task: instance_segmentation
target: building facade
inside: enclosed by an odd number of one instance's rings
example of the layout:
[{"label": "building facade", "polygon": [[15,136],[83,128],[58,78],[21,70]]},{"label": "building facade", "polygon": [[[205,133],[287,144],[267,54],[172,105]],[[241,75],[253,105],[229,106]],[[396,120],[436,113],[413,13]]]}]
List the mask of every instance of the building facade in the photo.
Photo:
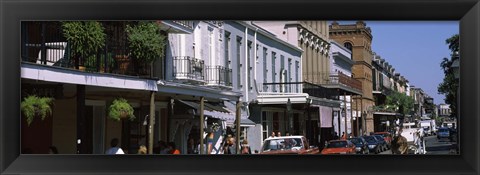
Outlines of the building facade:
[{"label": "building facade", "polygon": [[353,60],[356,62],[352,68],[353,78],[354,78],[362,82],[362,95],[360,98],[360,109],[362,116],[366,116],[363,120],[363,131],[367,133],[374,131],[373,114],[372,112],[367,110],[375,106],[372,90],[372,61],[373,53],[371,49],[371,45],[372,39],[371,30],[363,21],[359,21],[354,24],[341,25],[334,21],[329,27],[329,38],[336,42],[351,50]]},{"label": "building facade", "polygon": [[[151,149],[158,141],[175,142],[183,154],[187,153],[187,139],[194,138],[196,143],[201,136],[199,130],[200,109],[205,108],[204,114],[207,118],[207,128],[217,121],[223,127],[231,120],[233,111],[227,109],[226,101],[236,103],[242,94],[232,91],[228,79],[229,74],[220,71],[213,75],[208,74],[204,62],[209,60],[202,57],[196,60],[191,47],[185,48],[187,42],[179,44],[176,39],[184,40],[195,31],[200,23],[192,21],[156,21],[161,33],[166,39],[166,53],[149,66],[132,59],[129,55],[126,29],[127,25],[136,25],[136,22],[106,21],[101,23],[105,33],[105,45],[91,60],[72,56],[71,46],[61,34],[61,22],[22,22],[22,97],[34,94],[54,97],[54,107],[51,117],[44,121],[36,121],[29,127],[22,120],[22,151],[34,153],[48,153],[48,146],[55,145],[61,154],[103,154],[110,145],[110,139],[119,138],[121,148],[128,154],[136,154],[140,145],[146,145]],[[108,117],[108,108],[115,98],[125,98],[134,109],[135,120],[114,121]],[[202,104],[202,100],[208,101],[203,108],[196,104]],[[147,128],[152,125],[151,133]],[[207,62],[212,65],[219,65],[211,62]],[[149,141],[152,135],[153,141]]]}]

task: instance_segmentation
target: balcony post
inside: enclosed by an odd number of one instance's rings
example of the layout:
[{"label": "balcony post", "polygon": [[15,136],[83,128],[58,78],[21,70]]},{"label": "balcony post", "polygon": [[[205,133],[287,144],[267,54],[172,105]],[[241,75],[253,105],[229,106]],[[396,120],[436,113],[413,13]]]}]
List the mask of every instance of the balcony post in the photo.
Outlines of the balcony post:
[{"label": "balcony post", "polygon": [[344,130],[345,138],[348,138],[348,134],[347,121],[347,110],[346,101],[347,103],[346,98],[346,92],[344,92],[344,97],[343,101],[344,103],[344,107],[345,113],[344,111],[345,117],[344,115],[345,120],[344,122],[344,126],[345,132]]},{"label": "balcony post", "polygon": [[355,101],[356,103],[356,109],[355,107],[356,111],[356,127],[357,135],[355,136],[359,137],[357,136],[361,136],[359,125],[360,116],[358,108],[358,95]]},{"label": "balcony post", "polygon": [[204,119],[205,121],[204,114],[204,96],[200,97],[200,154],[205,154],[204,149],[204,131]]},{"label": "balcony post", "polygon": [[42,22],[41,29],[41,63],[45,65],[47,64],[47,61],[46,56],[47,56],[46,49],[47,51],[46,46],[46,22]]},{"label": "balcony post", "polygon": [[236,127],[236,154],[239,154],[240,150],[239,151],[240,147],[240,128],[241,112],[241,107],[242,105],[240,99],[239,99],[236,104],[236,125],[235,123]]},{"label": "balcony post", "polygon": [[153,147],[154,135],[153,131],[155,123],[155,93],[156,92],[152,91],[150,93],[150,106],[149,123],[148,133],[149,138],[148,143],[148,154],[153,154]]}]

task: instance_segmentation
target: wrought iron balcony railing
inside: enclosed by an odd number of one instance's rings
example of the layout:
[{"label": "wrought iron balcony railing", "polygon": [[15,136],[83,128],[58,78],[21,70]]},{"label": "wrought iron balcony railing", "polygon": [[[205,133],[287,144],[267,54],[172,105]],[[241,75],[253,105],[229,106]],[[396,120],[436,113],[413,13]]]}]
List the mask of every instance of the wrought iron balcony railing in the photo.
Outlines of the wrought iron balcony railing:
[{"label": "wrought iron balcony railing", "polygon": [[302,83],[292,82],[285,82],[283,83],[261,83],[257,85],[258,92],[261,93],[303,93],[302,90]]},{"label": "wrought iron balcony railing", "polygon": [[232,69],[226,68],[222,66],[207,66],[206,69],[206,81],[208,85],[220,86],[224,86],[231,87],[232,85]]},{"label": "wrought iron balcony railing", "polygon": [[319,72],[317,73],[307,73],[303,74],[303,78],[307,81],[314,84],[323,85],[341,85],[349,87],[357,90],[362,91],[362,85],[361,81],[355,79],[340,72]]},{"label": "wrought iron balcony railing", "polygon": [[[21,28],[22,32],[21,43],[21,57],[22,61],[27,62],[51,66],[55,66],[85,71],[126,75],[139,76],[148,76],[152,73],[150,68],[150,64],[143,63],[136,61],[129,56],[127,36],[126,31],[126,22],[101,22],[105,30],[106,35],[105,46],[96,52],[84,57],[73,55],[73,50],[72,46],[63,35],[61,23],[52,21],[46,22],[37,21],[33,22],[22,22]],[[163,56],[159,55],[160,59]]]},{"label": "wrought iron balcony railing", "polygon": [[199,59],[187,56],[174,56],[173,59],[173,75],[175,79],[184,79],[188,80],[205,81],[204,72],[205,68],[204,61]]}]

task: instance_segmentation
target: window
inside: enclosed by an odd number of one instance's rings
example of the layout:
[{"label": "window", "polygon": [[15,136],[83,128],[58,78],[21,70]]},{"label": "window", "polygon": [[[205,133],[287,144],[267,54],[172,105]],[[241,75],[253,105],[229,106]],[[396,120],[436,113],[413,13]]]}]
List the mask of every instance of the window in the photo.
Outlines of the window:
[{"label": "window", "polygon": [[[274,52],[272,52],[272,64],[271,62],[272,66],[272,83],[275,83],[276,69],[275,64],[276,66],[276,53]],[[276,92],[276,90],[275,85],[272,85],[272,92]]]},{"label": "window", "polygon": [[[281,77],[279,82],[282,83],[284,83],[288,81],[286,76],[285,63],[285,59],[283,55],[280,55],[280,60],[281,58],[280,63],[281,64],[280,71],[280,77]],[[286,91],[285,84],[281,84],[280,87],[280,92],[284,92]]]},{"label": "window", "polygon": [[[288,60],[288,69],[287,78],[287,82],[292,82],[291,73],[292,60],[290,57]],[[292,92],[291,85],[289,85],[288,88],[288,92]]]},{"label": "window", "polygon": [[226,69],[229,69],[230,67],[230,49],[229,45],[230,41],[230,33],[227,31],[225,31],[225,33],[224,38],[225,36],[224,44],[225,58],[224,56],[225,60],[223,61],[225,61],[224,65]]},{"label": "window", "polygon": [[[299,82],[299,68],[300,64],[299,66],[299,61],[295,61],[295,81],[298,82]],[[300,92],[299,88],[299,84],[296,84],[296,92]]]},{"label": "window", "polygon": [[[268,71],[267,66],[267,48],[264,48],[263,51],[263,83],[267,83],[268,79],[267,81],[267,75]],[[265,93],[268,89],[268,86],[266,85],[265,86],[264,84],[263,89]]]},{"label": "window", "polygon": [[236,47],[236,51],[237,67],[237,85],[238,89],[241,89],[242,87],[241,75],[242,73],[241,54],[241,43],[242,39],[241,37],[237,37]]},{"label": "window", "polygon": [[352,44],[350,42],[346,42],[345,44],[344,42],[344,47],[350,50],[351,52],[352,50]]},{"label": "window", "polygon": [[252,71],[251,63],[253,51],[252,48],[252,42],[250,41],[248,41],[248,50],[247,67],[247,78],[249,90],[252,90],[253,89],[251,83],[251,69]]}]

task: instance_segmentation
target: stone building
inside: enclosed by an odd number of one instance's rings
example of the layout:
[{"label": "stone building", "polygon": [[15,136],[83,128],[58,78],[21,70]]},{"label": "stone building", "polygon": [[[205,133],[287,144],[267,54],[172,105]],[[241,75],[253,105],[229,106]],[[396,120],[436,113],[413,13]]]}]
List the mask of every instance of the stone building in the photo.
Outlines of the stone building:
[{"label": "stone building", "polygon": [[353,78],[361,81],[363,94],[360,98],[361,103],[360,107],[362,112],[362,116],[367,116],[363,121],[365,124],[362,129],[368,133],[374,131],[373,124],[373,114],[367,110],[375,105],[372,92],[373,88],[372,79],[372,61],[373,53],[371,49],[372,37],[371,30],[363,21],[359,21],[354,24],[341,25],[337,22],[333,22],[329,27],[329,37],[334,41],[341,44],[352,51],[352,57],[355,63],[352,69]]}]

